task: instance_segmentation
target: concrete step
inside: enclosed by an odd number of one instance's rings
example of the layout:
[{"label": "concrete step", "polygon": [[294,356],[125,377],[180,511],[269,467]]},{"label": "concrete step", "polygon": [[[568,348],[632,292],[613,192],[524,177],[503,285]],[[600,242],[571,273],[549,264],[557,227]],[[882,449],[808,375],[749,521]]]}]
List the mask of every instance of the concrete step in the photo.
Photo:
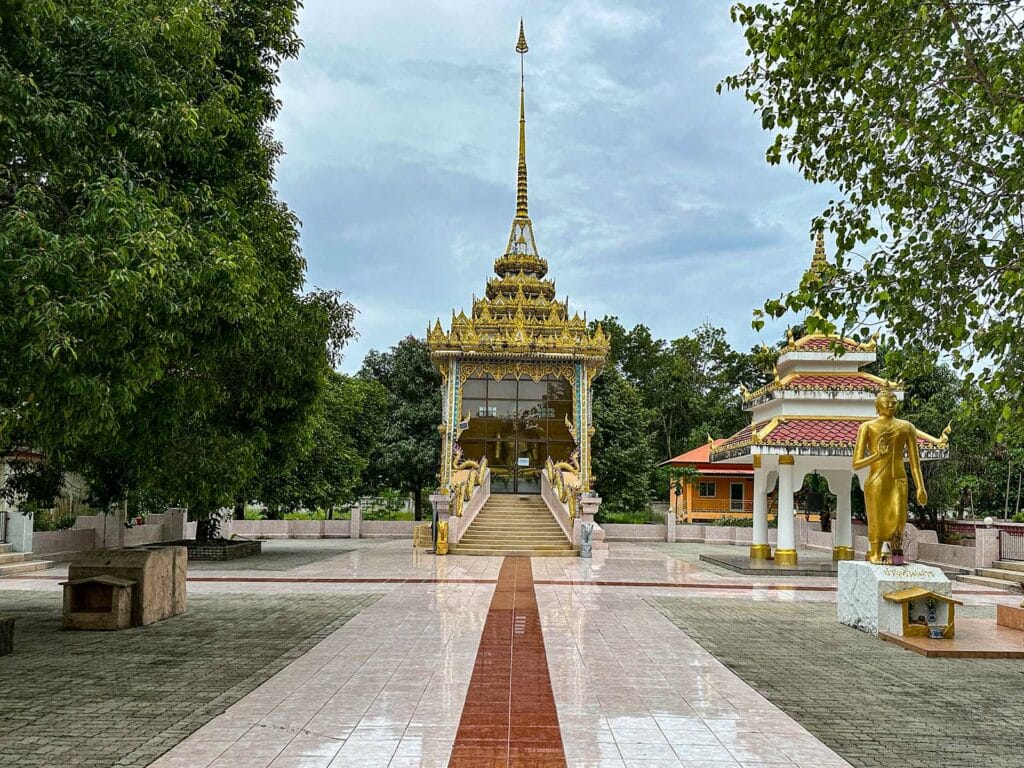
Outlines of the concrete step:
[{"label": "concrete step", "polygon": [[538,557],[578,557],[579,548],[568,548],[560,550],[544,550],[501,548],[470,548],[459,545],[455,545],[448,551],[452,554],[475,556],[515,556]]},{"label": "concrete step", "polygon": [[10,576],[44,570],[51,568],[53,565],[53,561],[36,560],[38,561],[27,561],[6,565],[0,565],[0,578]]},{"label": "concrete step", "polygon": [[467,530],[458,541],[478,539],[484,539],[492,541],[514,540],[518,542],[564,542],[565,538],[560,530],[555,534],[530,534],[526,531],[510,530]]},{"label": "concrete step", "polygon": [[1014,582],[1008,581],[1001,579],[970,575],[958,575],[957,580],[961,582],[987,587],[1000,589],[1012,592],[1020,592],[1020,585]]},{"label": "concrete step", "polygon": [[471,536],[467,534],[459,540],[458,544],[468,544],[472,542],[486,542],[490,544],[514,544],[533,547],[567,547],[570,541],[563,536],[542,538],[513,536]]},{"label": "concrete step", "polygon": [[0,554],[0,565],[6,565],[26,561],[30,555],[26,553],[4,552]]},{"label": "concrete step", "polygon": [[551,517],[551,513],[546,510],[543,512],[506,512],[505,510],[481,509],[478,514],[479,517],[499,517],[505,520],[536,520],[545,517]]},{"label": "concrete step", "polygon": [[469,528],[467,532],[486,532],[498,535],[539,535],[552,537],[563,536],[562,529],[556,525],[552,527],[546,525],[542,527],[528,526],[511,526],[489,525],[480,525],[472,524]]},{"label": "concrete step", "polygon": [[937,568],[943,572],[949,580],[954,580],[957,575],[969,575],[973,573],[973,569],[969,569],[923,560],[914,560],[914,564],[926,565]]},{"label": "concrete step", "polygon": [[521,530],[525,532],[552,532],[552,534],[559,534],[562,530],[558,523],[553,520],[541,522],[526,522],[522,523],[502,522],[491,522],[488,520],[474,520],[470,527],[479,530]]},{"label": "concrete step", "polygon": [[510,520],[492,519],[488,518],[484,519],[476,518],[472,524],[494,527],[525,529],[543,527],[558,526],[557,522],[549,516],[547,519],[525,520]]},{"label": "concrete step", "polygon": [[1024,572],[1024,561],[1008,560],[998,560],[993,563],[993,567],[1005,570],[1010,570]]},{"label": "concrete step", "polygon": [[0,543],[0,554],[4,554],[8,553],[13,552],[13,544],[7,543]]},{"label": "concrete step", "polygon": [[484,549],[505,550],[503,549],[542,551],[560,551],[572,548],[567,541],[556,543],[544,543],[510,540],[473,540],[469,541],[460,541],[457,546],[476,549]]},{"label": "concrete step", "polygon": [[1013,570],[1007,570],[999,568],[982,568],[977,570],[977,575],[983,577],[997,579],[1024,584],[1024,572]]}]

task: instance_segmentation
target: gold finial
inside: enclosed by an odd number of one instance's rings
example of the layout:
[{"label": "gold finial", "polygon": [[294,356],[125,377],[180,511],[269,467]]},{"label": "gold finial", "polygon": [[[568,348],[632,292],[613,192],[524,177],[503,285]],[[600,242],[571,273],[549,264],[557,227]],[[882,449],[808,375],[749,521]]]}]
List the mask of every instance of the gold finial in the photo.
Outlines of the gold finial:
[{"label": "gold finial", "polygon": [[810,268],[807,274],[814,275],[820,275],[827,269],[828,265],[825,249],[823,229],[818,228],[816,232],[815,241],[815,248]]},{"label": "gold finial", "polygon": [[521,58],[521,89],[520,112],[519,151],[517,187],[517,199],[516,218],[528,218],[526,147],[525,94],[525,54],[528,50],[522,17],[521,17],[519,36],[515,49]]}]

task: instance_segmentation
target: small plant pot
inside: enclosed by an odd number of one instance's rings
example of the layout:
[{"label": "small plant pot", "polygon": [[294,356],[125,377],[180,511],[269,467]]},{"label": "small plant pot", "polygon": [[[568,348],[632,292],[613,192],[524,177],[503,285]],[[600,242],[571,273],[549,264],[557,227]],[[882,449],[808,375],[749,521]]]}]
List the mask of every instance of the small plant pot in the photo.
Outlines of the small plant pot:
[{"label": "small plant pot", "polygon": [[892,557],[892,564],[899,566],[905,565],[905,556],[901,554],[893,554]]},{"label": "small plant pot", "polygon": [[137,516],[135,519],[135,524],[138,525],[142,525],[144,521],[142,516]]}]

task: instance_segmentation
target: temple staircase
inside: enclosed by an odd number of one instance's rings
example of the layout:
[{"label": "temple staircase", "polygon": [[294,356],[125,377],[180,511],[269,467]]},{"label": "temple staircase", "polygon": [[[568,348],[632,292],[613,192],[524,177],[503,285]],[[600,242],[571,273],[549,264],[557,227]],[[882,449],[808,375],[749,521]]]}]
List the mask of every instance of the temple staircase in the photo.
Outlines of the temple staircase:
[{"label": "temple staircase", "polygon": [[49,569],[53,566],[53,561],[37,560],[31,560],[32,553],[19,553],[13,552],[13,544],[0,544],[0,577],[9,576]]},{"label": "temple staircase", "polygon": [[449,551],[453,554],[502,556],[513,555],[540,557],[562,557],[578,555],[578,549],[572,546],[540,496],[520,496],[500,494],[492,494],[474,519],[457,544],[452,545]]}]

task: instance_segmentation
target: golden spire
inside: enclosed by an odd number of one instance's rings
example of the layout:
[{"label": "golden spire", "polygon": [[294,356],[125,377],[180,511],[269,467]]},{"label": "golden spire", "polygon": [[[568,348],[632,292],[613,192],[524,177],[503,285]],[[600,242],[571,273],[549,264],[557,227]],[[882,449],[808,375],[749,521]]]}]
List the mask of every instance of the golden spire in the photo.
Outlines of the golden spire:
[{"label": "golden spire", "polygon": [[815,248],[810,268],[810,274],[820,275],[825,271],[828,265],[825,249],[823,229],[819,228],[816,233]]},{"label": "golden spire", "polygon": [[528,211],[526,151],[525,104],[525,69],[524,58],[528,48],[522,18],[515,50],[521,56],[521,68],[519,148],[516,209],[507,246],[503,256],[495,261],[495,271],[503,278],[523,271],[541,279],[547,272],[547,262],[538,255],[532,225]]},{"label": "golden spire", "polygon": [[521,82],[519,147],[516,218],[528,218],[526,147],[525,94],[525,53],[529,50],[525,35],[523,19],[521,17],[518,40],[515,49],[521,58]]}]

